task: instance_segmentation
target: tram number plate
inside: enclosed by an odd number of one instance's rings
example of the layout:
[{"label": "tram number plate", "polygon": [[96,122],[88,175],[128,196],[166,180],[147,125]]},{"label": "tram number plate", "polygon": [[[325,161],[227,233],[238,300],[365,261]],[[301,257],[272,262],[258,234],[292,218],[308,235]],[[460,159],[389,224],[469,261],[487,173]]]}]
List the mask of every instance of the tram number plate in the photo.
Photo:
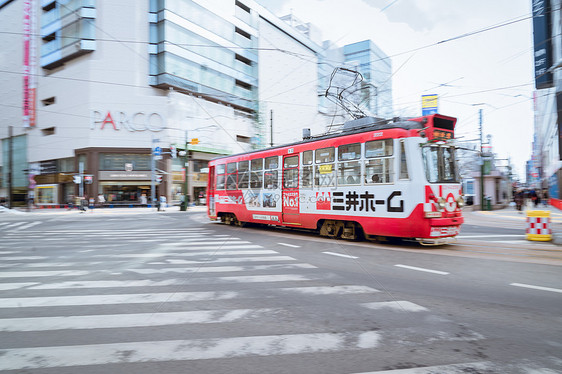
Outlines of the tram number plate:
[{"label": "tram number plate", "polygon": [[441,227],[432,227],[430,232],[430,236],[433,237],[451,236],[455,236],[459,234],[460,230],[460,226],[445,226]]}]

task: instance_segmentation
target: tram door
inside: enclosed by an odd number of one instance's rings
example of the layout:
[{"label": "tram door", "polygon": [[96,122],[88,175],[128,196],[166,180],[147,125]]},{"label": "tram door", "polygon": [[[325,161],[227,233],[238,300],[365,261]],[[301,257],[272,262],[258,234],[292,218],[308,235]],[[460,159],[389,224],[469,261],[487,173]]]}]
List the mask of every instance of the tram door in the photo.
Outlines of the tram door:
[{"label": "tram door", "polygon": [[300,224],[299,213],[299,154],[289,154],[284,156],[283,157],[282,190],[282,218],[284,223]]},{"label": "tram door", "polygon": [[215,216],[216,214],[215,197],[215,185],[216,181],[215,168],[214,166],[210,167],[210,168],[208,176],[209,176],[209,180],[207,196],[208,202],[208,211],[211,216]]}]

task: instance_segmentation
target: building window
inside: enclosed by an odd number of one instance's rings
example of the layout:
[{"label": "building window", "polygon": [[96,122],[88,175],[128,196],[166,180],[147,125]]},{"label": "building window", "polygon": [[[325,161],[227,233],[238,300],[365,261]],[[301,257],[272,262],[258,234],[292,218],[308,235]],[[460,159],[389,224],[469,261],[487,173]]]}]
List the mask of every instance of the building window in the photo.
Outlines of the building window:
[{"label": "building window", "polygon": [[55,127],[50,127],[41,130],[43,136],[55,135]]},{"label": "building window", "polygon": [[41,100],[42,104],[45,106],[47,106],[55,104],[56,100],[55,97],[51,97],[46,99]]},{"label": "building window", "polygon": [[235,80],[235,82],[236,86],[241,87],[247,90],[251,90],[252,86],[249,84],[239,80]]},{"label": "building window", "polygon": [[237,142],[247,143],[247,144],[251,143],[251,137],[239,135],[237,135],[236,138]]},{"label": "building window", "polygon": [[235,27],[235,32],[240,35],[241,35],[246,38],[251,40],[251,34],[237,27]]},{"label": "building window", "polygon": [[235,59],[249,66],[253,65],[251,60],[244,57],[238,54],[235,54]]},{"label": "building window", "polygon": [[249,13],[250,13],[250,8],[244,4],[237,0],[235,3],[236,6],[240,8]]}]

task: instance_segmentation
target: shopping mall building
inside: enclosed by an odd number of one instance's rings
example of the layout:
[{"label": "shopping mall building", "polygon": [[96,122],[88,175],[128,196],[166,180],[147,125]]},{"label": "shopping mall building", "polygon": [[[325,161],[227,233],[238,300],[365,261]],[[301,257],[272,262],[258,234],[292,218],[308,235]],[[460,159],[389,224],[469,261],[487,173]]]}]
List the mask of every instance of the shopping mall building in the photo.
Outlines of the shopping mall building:
[{"label": "shopping mall building", "polygon": [[0,93],[4,100],[0,107],[1,170],[0,177],[0,197],[22,204],[29,196],[40,206],[62,205],[77,196],[92,197],[103,195],[106,203],[132,205],[144,202],[144,197],[166,196],[168,201],[178,203],[185,193],[195,202],[205,196],[207,161],[218,156],[299,140],[303,128],[310,128],[313,133],[322,133],[341,111],[325,101],[322,94],[332,68],[344,63],[362,70],[373,88],[373,97],[367,101],[375,115],[392,116],[392,91],[389,83],[382,89],[375,87],[379,82],[391,82],[391,61],[369,40],[338,48],[321,40],[319,32],[311,25],[300,22],[292,15],[279,18],[252,0],[119,0],[0,0],[0,23],[5,32],[0,33]]}]

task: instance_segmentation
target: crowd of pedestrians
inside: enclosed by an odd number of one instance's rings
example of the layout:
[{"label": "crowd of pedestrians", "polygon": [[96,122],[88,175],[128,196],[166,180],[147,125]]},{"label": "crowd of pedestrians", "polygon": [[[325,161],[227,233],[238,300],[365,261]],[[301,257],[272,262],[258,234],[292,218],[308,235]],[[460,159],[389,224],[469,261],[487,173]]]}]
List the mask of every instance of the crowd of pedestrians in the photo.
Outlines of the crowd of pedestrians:
[{"label": "crowd of pedestrians", "polygon": [[547,190],[523,189],[517,190],[514,194],[514,200],[516,209],[521,212],[523,210],[527,208],[535,208],[539,206],[542,202],[546,207],[548,204],[548,194]]}]

